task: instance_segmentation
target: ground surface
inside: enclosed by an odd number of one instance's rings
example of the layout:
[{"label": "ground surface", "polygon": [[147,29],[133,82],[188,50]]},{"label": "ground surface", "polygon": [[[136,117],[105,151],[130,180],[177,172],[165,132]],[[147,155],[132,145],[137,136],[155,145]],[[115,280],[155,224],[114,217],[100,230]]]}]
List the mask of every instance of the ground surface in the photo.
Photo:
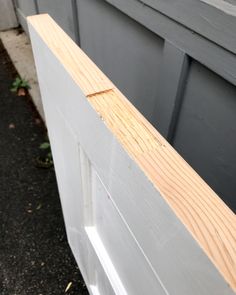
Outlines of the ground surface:
[{"label": "ground surface", "polygon": [[29,38],[25,32],[20,28],[0,32],[0,38],[10,57],[13,64],[20,75],[24,78],[29,81],[30,85],[31,85],[30,94],[41,116],[44,117],[41,98],[37,78],[32,49]]},{"label": "ground surface", "polygon": [[39,145],[45,141],[45,130],[30,102],[30,98],[19,97],[9,91],[12,82],[17,74],[0,41],[0,295],[22,295],[26,294],[37,295],[57,295],[64,294],[68,283],[73,282],[67,294],[87,294],[80,274],[67,243],[58,193],[55,178],[54,169],[41,169],[35,167],[34,159],[40,154]]}]

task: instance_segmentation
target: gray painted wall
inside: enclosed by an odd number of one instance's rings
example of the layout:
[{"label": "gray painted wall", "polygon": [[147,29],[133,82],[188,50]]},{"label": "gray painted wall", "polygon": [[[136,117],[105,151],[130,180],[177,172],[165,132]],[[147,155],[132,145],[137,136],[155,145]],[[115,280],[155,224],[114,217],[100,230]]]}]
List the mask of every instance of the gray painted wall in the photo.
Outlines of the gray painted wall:
[{"label": "gray painted wall", "polygon": [[175,147],[184,157],[211,185],[215,190],[227,200],[231,200],[235,204],[234,198],[236,190],[236,95],[236,88],[232,85],[196,61],[192,60],[183,99],[182,105],[173,143]]},{"label": "gray painted wall", "polygon": [[26,20],[26,17],[30,15],[36,14],[38,11],[37,7],[37,3],[36,1],[28,0],[15,0],[15,3],[17,15],[19,21],[24,30],[28,33],[28,28]]},{"label": "gray painted wall", "polygon": [[81,47],[115,83],[131,101],[146,117],[151,118],[152,111],[158,86],[157,80],[157,76],[160,69],[164,40],[142,26],[113,7],[103,1],[89,0],[80,0],[78,7],[78,16],[80,23],[80,32]]},{"label": "gray painted wall", "polygon": [[74,29],[73,11],[73,7],[72,2],[74,1],[68,0],[37,0],[38,5],[39,13],[47,13],[51,15],[51,17],[55,19],[57,23],[61,26],[70,37],[75,40],[76,36],[75,35],[76,33]]},{"label": "gray painted wall", "polygon": [[167,2],[163,0],[91,0],[17,0],[17,12],[21,23],[25,27],[24,19],[26,15],[42,12],[48,12],[99,66],[147,118],[173,145],[180,153],[199,173],[225,201],[229,206],[236,211],[236,182],[234,178],[236,174],[236,57],[236,7],[232,1],[200,0],[171,0]]},{"label": "gray painted wall", "polygon": [[0,30],[5,30],[17,27],[18,25],[18,24],[15,12],[14,7],[12,0],[0,0]]}]

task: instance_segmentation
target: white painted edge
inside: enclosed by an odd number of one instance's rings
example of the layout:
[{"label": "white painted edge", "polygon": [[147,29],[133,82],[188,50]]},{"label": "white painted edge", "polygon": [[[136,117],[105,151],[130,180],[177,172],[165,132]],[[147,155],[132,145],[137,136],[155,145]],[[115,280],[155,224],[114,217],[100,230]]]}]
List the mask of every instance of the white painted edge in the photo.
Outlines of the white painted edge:
[{"label": "white painted edge", "polygon": [[120,295],[128,295],[123,285],[109,256],[99,236],[95,227],[93,226],[88,226],[90,227],[85,227],[85,230],[92,245],[95,251],[100,262],[103,267],[106,274],[115,293],[115,294]]},{"label": "white painted edge", "polygon": [[90,285],[89,287],[93,295],[101,295],[100,292],[99,292],[97,287],[93,285]]}]

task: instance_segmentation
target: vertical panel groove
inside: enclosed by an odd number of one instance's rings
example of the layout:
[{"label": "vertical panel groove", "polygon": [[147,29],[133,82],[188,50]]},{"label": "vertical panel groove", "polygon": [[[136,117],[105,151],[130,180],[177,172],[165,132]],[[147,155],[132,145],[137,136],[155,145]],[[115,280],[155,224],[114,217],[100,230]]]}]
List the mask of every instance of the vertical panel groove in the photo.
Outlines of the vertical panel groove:
[{"label": "vertical panel groove", "polygon": [[75,39],[76,43],[80,46],[81,45],[80,42],[81,44],[80,35],[79,24],[78,13],[78,9],[77,0],[71,0],[72,8],[73,23],[74,27]]},{"label": "vertical panel groove", "polygon": [[187,78],[188,76],[190,64],[190,59],[185,53],[181,72],[180,75],[179,80],[175,102],[173,111],[169,127],[167,138],[167,139],[172,145],[174,138],[179,116],[182,104],[184,94],[186,83]]},{"label": "vertical panel groove", "polygon": [[38,0],[34,0],[35,6],[36,14],[39,14],[39,11]]},{"label": "vertical panel groove", "polygon": [[156,96],[156,100],[152,116],[152,120],[154,124],[162,134],[165,138],[171,138],[174,131],[174,127],[175,121],[177,117],[180,100],[183,93],[182,89],[184,85],[188,71],[187,69],[188,59],[186,53],[182,50],[170,42],[165,40],[162,56],[162,61],[161,66],[159,70],[158,82],[158,86]]},{"label": "vertical panel groove", "polygon": [[92,177],[91,164],[81,147],[79,147],[80,160],[81,164],[81,178],[82,185],[83,199],[84,205],[83,203],[84,211],[84,226],[93,226],[94,224],[93,208],[92,193]]}]

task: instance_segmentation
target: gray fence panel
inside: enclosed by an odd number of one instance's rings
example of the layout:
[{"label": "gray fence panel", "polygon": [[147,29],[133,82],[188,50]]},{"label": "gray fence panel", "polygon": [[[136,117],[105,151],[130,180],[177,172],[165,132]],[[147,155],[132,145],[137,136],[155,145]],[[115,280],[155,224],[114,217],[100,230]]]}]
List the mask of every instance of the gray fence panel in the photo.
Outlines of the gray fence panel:
[{"label": "gray fence panel", "polygon": [[78,4],[81,47],[124,93],[141,112],[150,120],[155,102],[158,87],[161,87],[157,83],[157,77],[162,57],[163,44],[163,40],[107,3],[103,1],[91,0],[81,0]]},{"label": "gray fence panel", "polygon": [[39,13],[48,13],[67,33],[73,40],[77,41],[76,31],[75,27],[74,16],[74,8],[71,0],[37,0],[38,3]]},{"label": "gray fence panel", "polygon": [[[84,46],[92,31],[91,25],[87,32],[88,26],[82,18],[84,14],[83,5],[78,5],[81,12],[79,16],[81,31],[83,38],[81,36],[81,45],[113,80],[143,113],[170,141],[174,139],[174,145],[188,161],[234,210],[236,210],[236,202],[233,197],[236,188],[234,179],[236,164],[234,159],[235,139],[226,143],[229,148],[225,148],[225,139],[229,131],[230,123],[222,123],[223,118],[231,118],[232,125],[232,111],[227,102],[229,94],[232,100],[233,94],[225,93],[227,86],[235,90],[236,78],[236,55],[201,36],[171,19],[135,0],[106,0],[130,17],[136,20],[155,33],[159,37],[164,38],[164,45],[157,68],[150,71],[150,75],[143,75],[141,86],[137,83],[129,81],[130,76],[136,75],[129,70],[124,70],[124,66],[127,62],[126,57],[130,51],[126,50],[121,56],[111,53],[115,52],[113,47],[107,44],[116,42],[110,33],[102,37],[98,48],[94,48],[95,44],[91,43]],[[116,36],[120,42],[115,45],[125,48],[127,43],[126,37],[127,25],[122,26],[124,15],[118,15],[119,20],[114,23],[114,16],[118,12],[112,12],[112,8],[105,10],[104,1],[96,1],[96,5],[103,5],[104,14],[100,13],[92,27],[97,26],[95,33],[107,29],[101,26],[101,19],[105,18],[105,14],[111,15],[111,21],[105,25],[111,30],[113,24],[117,27],[119,22],[122,29]],[[198,109],[193,100],[195,98],[196,105],[200,87],[209,100],[208,107],[215,116],[215,121],[205,118],[206,123],[200,120],[198,126],[193,126],[194,117],[204,115],[204,109]],[[189,60],[196,63],[205,65],[206,73],[200,73],[204,78],[205,84],[200,85],[193,79],[191,97],[185,95],[185,87],[192,74],[192,66],[189,70]],[[216,96],[214,89],[216,84],[226,109],[219,117],[222,106],[212,99]],[[148,90],[140,96],[138,101],[132,98],[131,88]],[[94,0],[86,1],[87,9],[87,15],[95,15],[95,6],[88,7]],[[187,102],[192,108],[192,113],[186,115],[181,109]],[[109,51],[99,60],[97,53],[107,49],[107,45]],[[147,100],[147,97],[153,90],[156,96],[154,100]],[[217,130],[221,125],[221,132],[213,136],[212,130]],[[148,51],[144,49],[142,58],[150,56]],[[140,66],[138,74],[145,73],[145,67]],[[204,139],[204,145],[199,144],[202,139],[197,137],[200,133]],[[107,72],[107,68],[110,63],[114,66]],[[212,72],[217,79],[211,81]],[[121,79],[130,83],[126,84],[120,83]],[[134,43],[130,47],[135,51],[136,47]],[[153,109],[151,117],[147,110]],[[156,63],[155,53],[151,58]],[[132,64],[136,64],[138,60],[131,60]],[[85,0],[79,0],[79,4],[85,3]],[[139,96],[139,90],[132,95]],[[235,132],[231,129],[231,138]],[[140,42],[139,46],[143,46],[144,42]],[[105,36],[107,38],[104,44]],[[118,48],[119,52],[123,50]]]},{"label": "gray fence panel", "polygon": [[233,177],[236,171],[236,163],[233,151],[235,149],[234,128],[235,122],[233,117],[235,113],[236,53],[236,10],[235,1],[202,0],[172,0],[168,1],[154,0],[40,0],[36,2],[28,0],[18,0],[18,7],[17,11],[21,24],[25,27],[25,16],[30,14],[37,13],[37,5],[41,13],[48,12],[59,24],[85,51],[134,104],[150,121],[179,151],[232,208],[236,209],[236,202],[233,197],[236,188]]},{"label": "gray fence panel", "polygon": [[235,0],[233,5],[225,1],[205,0],[168,0],[170,1],[162,0],[143,0],[143,2],[158,11],[182,24],[212,41],[233,52],[236,53],[236,40],[235,36],[236,18],[236,11]]},{"label": "gray fence panel", "polygon": [[26,32],[28,32],[28,28],[27,24],[26,19],[27,16],[37,14],[37,5],[36,0],[17,0],[16,2],[15,0],[17,16],[19,20],[20,23]]},{"label": "gray fence panel", "polygon": [[190,70],[178,123],[176,130],[174,142],[174,146],[184,157],[201,175],[224,200],[236,211],[236,204],[235,200],[236,184],[235,178],[236,172],[236,88],[211,71],[204,67],[198,63],[193,61],[191,65]]},{"label": "gray fence panel", "polygon": [[17,0],[18,8],[23,12],[25,16],[33,15],[37,13],[37,6],[36,1],[28,0]]},{"label": "gray fence panel", "polygon": [[12,0],[0,0],[0,30],[5,30],[13,28],[18,26],[18,23],[16,17]]},{"label": "gray fence panel", "polygon": [[141,2],[136,0],[103,0],[113,5],[133,19],[140,23],[153,32],[164,39],[170,42],[190,56],[220,75],[235,85],[236,83],[236,59],[235,55],[218,45],[195,33],[191,30],[159,12],[145,5]]}]

